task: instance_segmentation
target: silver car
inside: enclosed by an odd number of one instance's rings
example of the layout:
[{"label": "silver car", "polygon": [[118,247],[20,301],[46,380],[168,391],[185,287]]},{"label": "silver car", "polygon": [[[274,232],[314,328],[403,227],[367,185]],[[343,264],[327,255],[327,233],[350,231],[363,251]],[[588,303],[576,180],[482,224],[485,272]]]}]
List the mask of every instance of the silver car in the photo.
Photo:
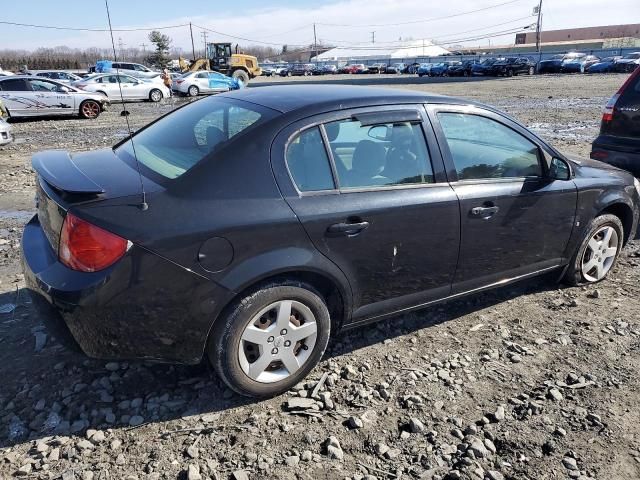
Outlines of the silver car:
[{"label": "silver car", "polygon": [[148,100],[154,102],[158,102],[164,98],[170,97],[171,92],[167,87],[162,84],[133,77],[128,75],[120,74],[97,74],[90,77],[73,82],[72,86],[88,92],[94,92],[105,96],[112,102],[124,100],[125,101]]},{"label": "silver car", "polygon": [[13,140],[12,131],[12,127],[0,117],[0,146],[5,145],[9,143]]},{"label": "silver car", "polygon": [[69,84],[75,81],[81,80],[81,77],[72,73],[61,70],[44,70],[42,71],[30,71],[31,74],[35,76],[48,78],[57,81],[61,83]]},{"label": "silver car", "polygon": [[0,97],[12,118],[42,116],[80,116],[84,118],[97,118],[109,103],[107,98],[99,94],[85,92],[76,88],[52,80],[26,75],[18,75],[7,77],[0,77]]},{"label": "silver car", "polygon": [[233,78],[214,71],[199,70],[194,72],[189,72],[174,80],[172,84],[172,90],[180,94],[192,96],[196,96],[200,94],[206,94],[224,92],[241,88],[244,86],[241,82]]}]

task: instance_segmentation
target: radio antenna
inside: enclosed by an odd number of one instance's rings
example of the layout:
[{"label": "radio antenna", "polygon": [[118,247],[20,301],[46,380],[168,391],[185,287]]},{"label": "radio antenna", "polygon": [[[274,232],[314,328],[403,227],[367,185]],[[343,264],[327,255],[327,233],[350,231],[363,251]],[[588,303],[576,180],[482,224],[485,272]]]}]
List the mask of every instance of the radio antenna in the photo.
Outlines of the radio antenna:
[{"label": "radio antenna", "polygon": [[[140,207],[143,211],[148,209],[148,205],[146,201],[146,194],[135,147],[133,136],[128,117],[129,113],[126,109],[120,79],[119,65],[116,69],[119,90],[122,106],[122,110],[121,114],[125,119],[129,136],[129,140],[131,143],[132,148],[141,189],[142,200]],[[117,55],[113,33],[108,2],[108,0],[105,0],[105,5],[107,13],[110,34],[114,58],[114,62],[117,62]]]}]

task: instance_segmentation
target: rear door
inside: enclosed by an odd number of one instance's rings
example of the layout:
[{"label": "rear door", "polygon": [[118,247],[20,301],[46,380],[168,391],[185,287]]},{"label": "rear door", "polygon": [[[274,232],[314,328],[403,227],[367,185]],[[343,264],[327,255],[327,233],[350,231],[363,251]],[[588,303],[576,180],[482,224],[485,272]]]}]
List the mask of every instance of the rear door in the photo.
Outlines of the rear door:
[{"label": "rear door", "polygon": [[31,87],[32,93],[34,100],[41,103],[45,106],[42,113],[44,115],[50,114],[61,115],[73,115],[75,112],[75,104],[74,97],[67,91],[63,85],[41,78],[34,78],[27,80]]},{"label": "rear door", "polygon": [[201,93],[206,93],[210,92],[209,83],[209,72],[199,72],[194,75],[194,80],[195,84],[198,88]]},{"label": "rear door", "polygon": [[461,248],[453,288],[455,294],[556,267],[564,263],[566,247],[575,221],[577,198],[577,191],[573,181],[554,180],[545,175],[548,170],[546,155],[539,141],[522,127],[500,115],[480,108],[438,105],[429,107],[447,167],[452,186],[460,200],[461,224]]},{"label": "rear door", "polygon": [[353,321],[396,311],[447,296],[450,292],[458,254],[460,221],[458,199],[445,178],[442,161],[422,106],[397,106],[343,111],[304,120],[287,128],[276,138],[272,152],[272,164],[283,195],[300,220],[317,249],[339,266],[351,283],[354,301]]},{"label": "rear door", "polygon": [[635,153],[640,153],[640,73],[636,73],[619,93],[620,96],[615,103],[613,115],[610,121],[602,123],[601,132],[603,134],[632,140],[626,143],[630,146],[635,144]]}]

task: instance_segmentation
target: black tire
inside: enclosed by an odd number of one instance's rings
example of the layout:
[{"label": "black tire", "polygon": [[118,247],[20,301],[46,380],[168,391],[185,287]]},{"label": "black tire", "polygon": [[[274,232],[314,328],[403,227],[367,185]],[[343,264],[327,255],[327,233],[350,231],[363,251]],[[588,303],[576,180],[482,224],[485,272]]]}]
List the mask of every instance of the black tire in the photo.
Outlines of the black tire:
[{"label": "black tire", "polygon": [[232,76],[235,79],[241,81],[246,86],[249,82],[250,78],[249,74],[245,71],[240,69],[233,71]]},{"label": "black tire", "polygon": [[513,70],[509,69],[508,71],[507,69],[507,73],[506,76],[509,77],[513,77],[514,75],[514,74]]},{"label": "black tire", "polygon": [[79,110],[79,114],[82,118],[89,119],[95,119],[100,115],[102,108],[98,102],[94,100],[84,100],[80,105]]},{"label": "black tire", "polygon": [[156,103],[162,100],[163,96],[162,92],[158,89],[154,89],[150,91],[149,96],[149,100],[152,102]]},{"label": "black tire", "polygon": [[[573,256],[570,262],[563,278],[564,282],[570,285],[575,286],[583,284],[597,283],[605,279],[609,273],[615,266],[623,245],[624,237],[624,229],[621,221],[617,216],[609,214],[605,214],[594,218],[586,231],[583,240]],[[582,262],[586,251],[590,241],[597,231],[609,225],[614,228],[618,236],[618,250],[611,265],[604,276],[604,277],[596,281],[587,280],[582,271]]]},{"label": "black tire", "polygon": [[[214,326],[208,340],[206,351],[209,360],[220,377],[231,389],[242,395],[253,397],[270,397],[289,390],[308,374],[322,358],[330,337],[331,323],[329,312],[323,299],[312,286],[296,281],[290,281],[277,284],[266,284],[254,290],[231,306],[224,317],[219,319]],[[262,383],[252,379],[242,370],[239,358],[239,352],[242,335],[248,323],[263,309],[274,303],[283,300],[293,300],[301,303],[311,311],[317,324],[317,336],[312,352],[306,361],[296,372],[281,380],[271,383]]]},{"label": "black tire", "polygon": [[192,85],[188,88],[187,92],[188,96],[193,97],[195,97],[199,95],[199,89],[196,85]]},{"label": "black tire", "polygon": [[528,75],[530,75],[530,76],[535,74],[535,69],[532,65],[531,67],[529,67],[528,71]]}]

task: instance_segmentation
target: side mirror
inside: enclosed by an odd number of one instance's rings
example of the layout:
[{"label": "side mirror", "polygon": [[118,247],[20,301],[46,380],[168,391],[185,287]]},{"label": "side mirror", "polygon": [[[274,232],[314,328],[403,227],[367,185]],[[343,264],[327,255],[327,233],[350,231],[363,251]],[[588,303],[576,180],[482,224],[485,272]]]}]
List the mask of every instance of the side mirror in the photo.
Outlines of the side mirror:
[{"label": "side mirror", "polygon": [[566,181],[571,179],[571,169],[569,165],[565,160],[555,157],[554,157],[551,162],[549,173],[549,177],[556,180],[562,180]]},{"label": "side mirror", "polygon": [[376,140],[384,141],[388,140],[389,135],[390,131],[389,127],[386,125],[378,125],[376,126],[372,126],[368,131],[368,136]]}]

